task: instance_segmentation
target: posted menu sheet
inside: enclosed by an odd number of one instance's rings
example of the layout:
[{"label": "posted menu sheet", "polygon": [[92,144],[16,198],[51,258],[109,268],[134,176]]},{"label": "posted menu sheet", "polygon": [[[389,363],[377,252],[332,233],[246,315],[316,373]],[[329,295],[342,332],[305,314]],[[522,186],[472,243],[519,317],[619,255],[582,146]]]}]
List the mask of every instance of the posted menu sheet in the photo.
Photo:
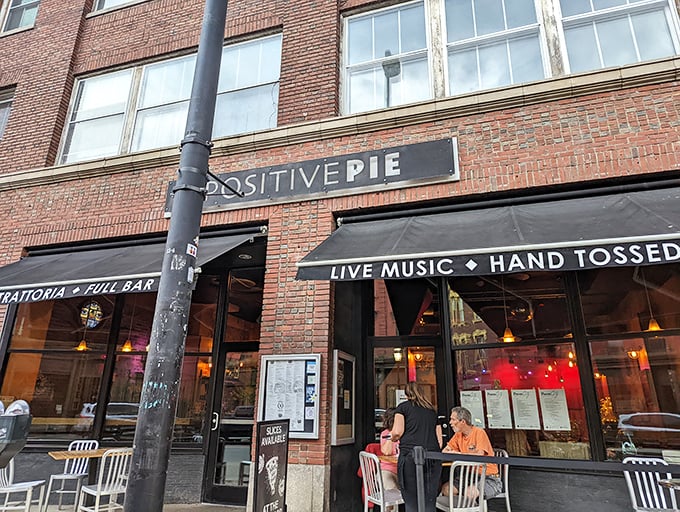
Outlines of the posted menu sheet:
[{"label": "posted menu sheet", "polygon": [[567,431],[571,430],[568,408],[564,389],[541,389],[539,392],[541,408],[544,426],[544,430],[549,431]]},{"label": "posted menu sheet", "polygon": [[290,432],[304,431],[305,407],[305,360],[292,360],[290,361],[270,361],[268,368],[270,376],[267,380],[267,396],[264,419],[268,420],[290,418]]},{"label": "posted menu sheet", "polygon": [[485,390],[487,410],[487,416],[489,428],[494,429],[512,429],[512,423],[508,393],[508,390]]},{"label": "posted menu sheet", "polygon": [[483,404],[481,391],[477,390],[469,390],[467,391],[461,391],[460,396],[460,400],[461,406],[466,408],[471,412],[473,423],[473,425],[481,428],[485,428],[485,424]]},{"label": "posted menu sheet", "polygon": [[514,416],[515,429],[528,430],[541,430],[538,406],[535,389],[512,389],[512,401]]}]

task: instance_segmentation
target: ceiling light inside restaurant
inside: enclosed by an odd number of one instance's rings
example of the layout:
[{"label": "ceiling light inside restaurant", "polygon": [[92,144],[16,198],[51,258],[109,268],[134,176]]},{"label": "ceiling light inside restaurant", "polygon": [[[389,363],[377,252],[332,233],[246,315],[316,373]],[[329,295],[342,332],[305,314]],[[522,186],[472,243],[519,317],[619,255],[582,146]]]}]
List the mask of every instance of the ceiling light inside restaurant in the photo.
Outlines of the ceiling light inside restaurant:
[{"label": "ceiling light inside restaurant", "polygon": [[85,339],[82,339],[78,345],[73,349],[80,352],[89,350],[89,347],[88,347]]},{"label": "ceiling light inside restaurant", "polygon": [[121,348],[121,351],[124,352],[131,352],[133,349],[132,344],[130,339],[127,339]]}]

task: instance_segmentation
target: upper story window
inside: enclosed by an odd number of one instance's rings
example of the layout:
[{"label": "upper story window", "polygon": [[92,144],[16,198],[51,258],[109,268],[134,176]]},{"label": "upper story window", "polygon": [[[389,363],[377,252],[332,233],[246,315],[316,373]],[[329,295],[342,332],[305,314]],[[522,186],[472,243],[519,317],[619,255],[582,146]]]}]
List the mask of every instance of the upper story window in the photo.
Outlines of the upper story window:
[{"label": "upper story window", "polygon": [[449,94],[458,94],[476,90],[497,87],[544,78],[546,74],[543,63],[539,26],[533,0],[445,0]]},{"label": "upper story window", "polygon": [[426,34],[425,9],[422,1],[359,16],[348,18],[346,28],[348,34],[346,47],[347,61],[347,94],[350,112],[362,111],[432,98],[428,67],[428,46]]},{"label": "upper story window", "polygon": [[12,103],[12,93],[0,91],[0,140],[3,135],[8,121]]},{"label": "upper story window", "polygon": [[40,1],[38,0],[10,0],[5,6],[6,11],[2,13],[5,15],[4,22],[2,26],[2,32],[5,32],[25,27],[30,27],[34,25]]},{"label": "upper story window", "polygon": [[677,32],[667,1],[625,0],[560,0],[564,31],[570,70],[576,72],[626,64],[665,57],[676,53],[678,47]]},{"label": "upper story window", "polygon": [[569,72],[580,72],[676,55],[680,51],[678,14],[671,0],[422,0],[347,17],[345,21],[344,46],[343,111],[349,114],[422,100],[529,82]]},{"label": "upper story window", "polygon": [[101,10],[108,9],[131,2],[131,0],[95,0],[92,11],[97,11]]},{"label": "upper story window", "polygon": [[[196,59],[195,54],[188,56],[136,67],[78,81],[75,87],[69,119],[64,135],[61,164],[168,146],[179,143],[184,133]],[[214,138],[240,133],[276,127],[277,123],[278,99],[278,86],[280,71],[281,37],[277,35],[223,48],[213,133]]]}]

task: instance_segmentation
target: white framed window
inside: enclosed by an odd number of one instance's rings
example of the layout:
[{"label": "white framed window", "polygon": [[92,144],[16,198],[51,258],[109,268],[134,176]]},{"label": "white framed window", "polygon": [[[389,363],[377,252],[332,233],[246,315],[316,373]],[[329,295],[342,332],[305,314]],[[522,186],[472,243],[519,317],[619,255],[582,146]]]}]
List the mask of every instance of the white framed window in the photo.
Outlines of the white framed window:
[{"label": "white framed window", "polygon": [[10,114],[13,97],[13,93],[0,91],[0,139],[1,139],[5,131]]},{"label": "white framed window", "polygon": [[426,10],[423,0],[346,18],[345,22],[346,44],[345,48],[346,64],[345,72],[346,88],[346,106],[349,113],[358,112],[433,98],[429,69],[429,59],[428,40],[426,28]]},{"label": "white framed window", "polygon": [[547,76],[542,49],[540,28],[534,0],[445,0],[448,80],[449,91],[452,95],[541,79]]},{"label": "white framed window", "polygon": [[95,0],[92,11],[98,11],[108,9],[129,3],[131,3],[135,0]]},{"label": "white framed window", "polygon": [[673,56],[680,53],[680,24],[675,3],[671,0],[420,0],[345,17],[343,39],[342,109],[345,115],[423,100],[519,84],[559,76]]},{"label": "white framed window", "polygon": [[[144,65],[133,68],[79,80],[75,86],[68,122],[64,132],[60,162],[67,163],[176,145],[181,141],[185,130],[196,59],[196,54]],[[277,123],[278,99],[281,53],[281,35],[276,35],[228,46],[223,49],[213,134],[214,138],[275,127]]]},{"label": "white framed window", "polygon": [[1,32],[5,32],[21,28],[34,26],[40,1],[38,0],[9,0],[5,8],[6,10]]},{"label": "white framed window", "polygon": [[668,0],[560,0],[563,27],[570,72],[578,72],[628,64],[670,56],[678,53],[677,27]]}]

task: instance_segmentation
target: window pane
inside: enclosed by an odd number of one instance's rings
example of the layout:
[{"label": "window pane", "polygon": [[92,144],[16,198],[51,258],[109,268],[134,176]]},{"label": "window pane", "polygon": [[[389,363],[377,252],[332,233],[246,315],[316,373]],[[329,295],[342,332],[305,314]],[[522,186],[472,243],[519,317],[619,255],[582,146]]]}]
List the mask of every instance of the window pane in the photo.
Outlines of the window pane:
[{"label": "window pane", "polygon": [[595,10],[600,10],[618,6],[626,5],[628,0],[593,0],[593,5]]},{"label": "window pane", "polygon": [[279,88],[277,83],[218,95],[217,99],[214,131],[216,136],[223,136],[275,127],[277,123],[278,101]]},{"label": "window pane", "polygon": [[540,50],[540,44],[537,36],[529,38],[514,39],[509,41],[512,67],[512,83],[518,83],[541,79],[545,77]]},{"label": "window pane", "polygon": [[404,62],[401,66],[401,74],[397,83],[397,86],[392,88],[392,96],[390,100],[391,105],[406,103],[425,100],[430,97],[430,89],[428,75],[428,68],[426,60],[423,59],[419,60],[413,60]]},{"label": "window pane", "polygon": [[524,340],[552,338],[565,339],[572,335],[561,274],[550,272],[533,272],[527,273],[511,274],[502,278],[482,276],[450,279],[448,292],[451,323],[452,347],[469,344],[496,343],[503,340],[505,330],[509,328],[513,335]]},{"label": "window pane", "polygon": [[225,342],[248,342],[259,341],[260,335],[260,318],[262,310],[262,304],[264,281],[264,269],[241,269],[233,270],[230,276],[228,293],[229,299],[227,325]]},{"label": "window pane", "polygon": [[388,55],[386,52],[389,51],[389,55],[395,55],[401,53],[399,43],[399,36],[398,13],[395,9],[395,11],[386,12],[375,16],[374,21],[375,26],[374,33],[375,42],[374,49],[374,53],[373,57],[377,59]]},{"label": "window pane", "polygon": [[400,19],[401,23],[401,52],[408,52],[423,49],[427,47],[425,28],[424,8],[421,4],[402,10]]},{"label": "window pane", "polygon": [[195,56],[185,58],[150,65],[145,67],[141,85],[139,105],[139,109],[190,99],[195,62]]},{"label": "window pane", "polygon": [[385,78],[381,68],[381,70],[373,69],[349,72],[349,109],[351,113],[376,109],[385,106],[385,88],[384,84]]},{"label": "window pane", "polygon": [[373,55],[372,34],[372,17],[365,17],[348,21],[348,61],[350,65],[371,60]]},{"label": "window pane", "polygon": [[601,67],[600,59],[597,50],[597,43],[593,26],[592,24],[570,28],[565,31],[565,36],[571,72],[578,72],[596,69]]},{"label": "window pane", "polygon": [[455,351],[458,388],[461,392],[460,403],[471,410],[475,424],[486,429],[494,448],[504,448],[513,456],[535,456],[566,459],[590,459],[589,439],[574,345],[569,342],[551,345],[529,346],[516,346],[491,349],[476,348]]},{"label": "window pane", "polygon": [[449,53],[449,81],[451,94],[460,94],[477,90],[479,87],[476,49]]},{"label": "window pane", "polygon": [[475,0],[475,16],[477,32],[476,35],[479,36],[505,30],[505,24],[503,15],[502,0]]},{"label": "window pane", "polygon": [[131,69],[120,72],[84,80],[79,83],[77,100],[72,119],[78,121],[113,114],[124,113],[128,102],[132,73]]},{"label": "window pane", "polygon": [[178,144],[182,138],[186,125],[189,101],[163,106],[139,112],[136,120],[132,147],[134,151],[170,146]]},{"label": "window pane", "polygon": [[662,11],[650,12],[632,16],[632,20],[641,60],[649,60],[663,57],[673,55],[675,52],[670,30],[667,23],[665,15]]},{"label": "window pane", "polygon": [[62,163],[98,158],[118,154],[120,141],[122,133],[124,116],[122,115],[112,116],[73,124],[68,128],[66,148],[62,159]]},{"label": "window pane", "polygon": [[506,43],[504,42],[498,45],[481,47],[479,51],[480,68],[481,88],[493,88],[511,83]]},{"label": "window pane", "polygon": [[591,12],[591,6],[589,0],[560,0],[561,11],[563,16],[570,16],[584,13]]},{"label": "window pane", "polygon": [[4,30],[7,31],[23,27],[26,27],[34,25],[39,5],[39,2],[27,0],[12,1]]},{"label": "window pane", "polygon": [[96,402],[104,364],[104,354],[57,352],[55,353],[11,353],[8,359],[0,398],[5,406],[18,399],[26,400],[29,404],[33,418],[30,431],[31,438],[56,439],[67,439],[86,438],[91,436],[93,416],[88,414],[86,404]]},{"label": "window pane", "polygon": [[11,101],[0,101],[0,138],[2,138],[8,121],[11,108]]},{"label": "window pane", "polygon": [[408,280],[385,280],[375,285],[374,312],[376,320],[376,334],[389,335],[394,332],[401,336],[414,335],[438,335],[441,330],[441,323],[440,306],[437,283],[422,279],[412,279]]},{"label": "window pane", "polygon": [[596,341],[591,343],[595,386],[600,406],[600,417],[608,459],[620,459],[632,455],[661,457],[673,455],[668,452],[680,450],[680,402],[675,375],[680,374],[680,336],[650,336],[621,340]]},{"label": "window pane", "polygon": [[537,21],[534,0],[505,0],[505,6],[507,22],[507,28],[515,28],[536,23]]},{"label": "window pane", "polygon": [[446,10],[447,34],[447,41],[452,42],[474,37],[474,27],[471,0],[446,0],[445,8]]},{"label": "window pane", "polygon": [[663,329],[680,328],[680,265],[657,265],[649,267],[632,267],[601,270],[592,270],[579,273],[580,298],[588,334],[634,333],[648,330],[650,319],[652,316]]},{"label": "window pane", "polygon": [[621,18],[597,23],[597,30],[602,52],[605,67],[612,66],[617,66],[638,61],[633,41],[628,18]]},{"label": "window pane", "polygon": [[96,8],[93,10],[101,10],[110,8],[130,2],[132,0],[100,0],[97,4]]},{"label": "window pane", "polygon": [[262,83],[277,81],[280,79],[281,46],[282,42],[281,37],[276,37],[272,38],[266,39],[258,43],[261,45],[260,60],[259,68],[260,66],[259,82]]}]

